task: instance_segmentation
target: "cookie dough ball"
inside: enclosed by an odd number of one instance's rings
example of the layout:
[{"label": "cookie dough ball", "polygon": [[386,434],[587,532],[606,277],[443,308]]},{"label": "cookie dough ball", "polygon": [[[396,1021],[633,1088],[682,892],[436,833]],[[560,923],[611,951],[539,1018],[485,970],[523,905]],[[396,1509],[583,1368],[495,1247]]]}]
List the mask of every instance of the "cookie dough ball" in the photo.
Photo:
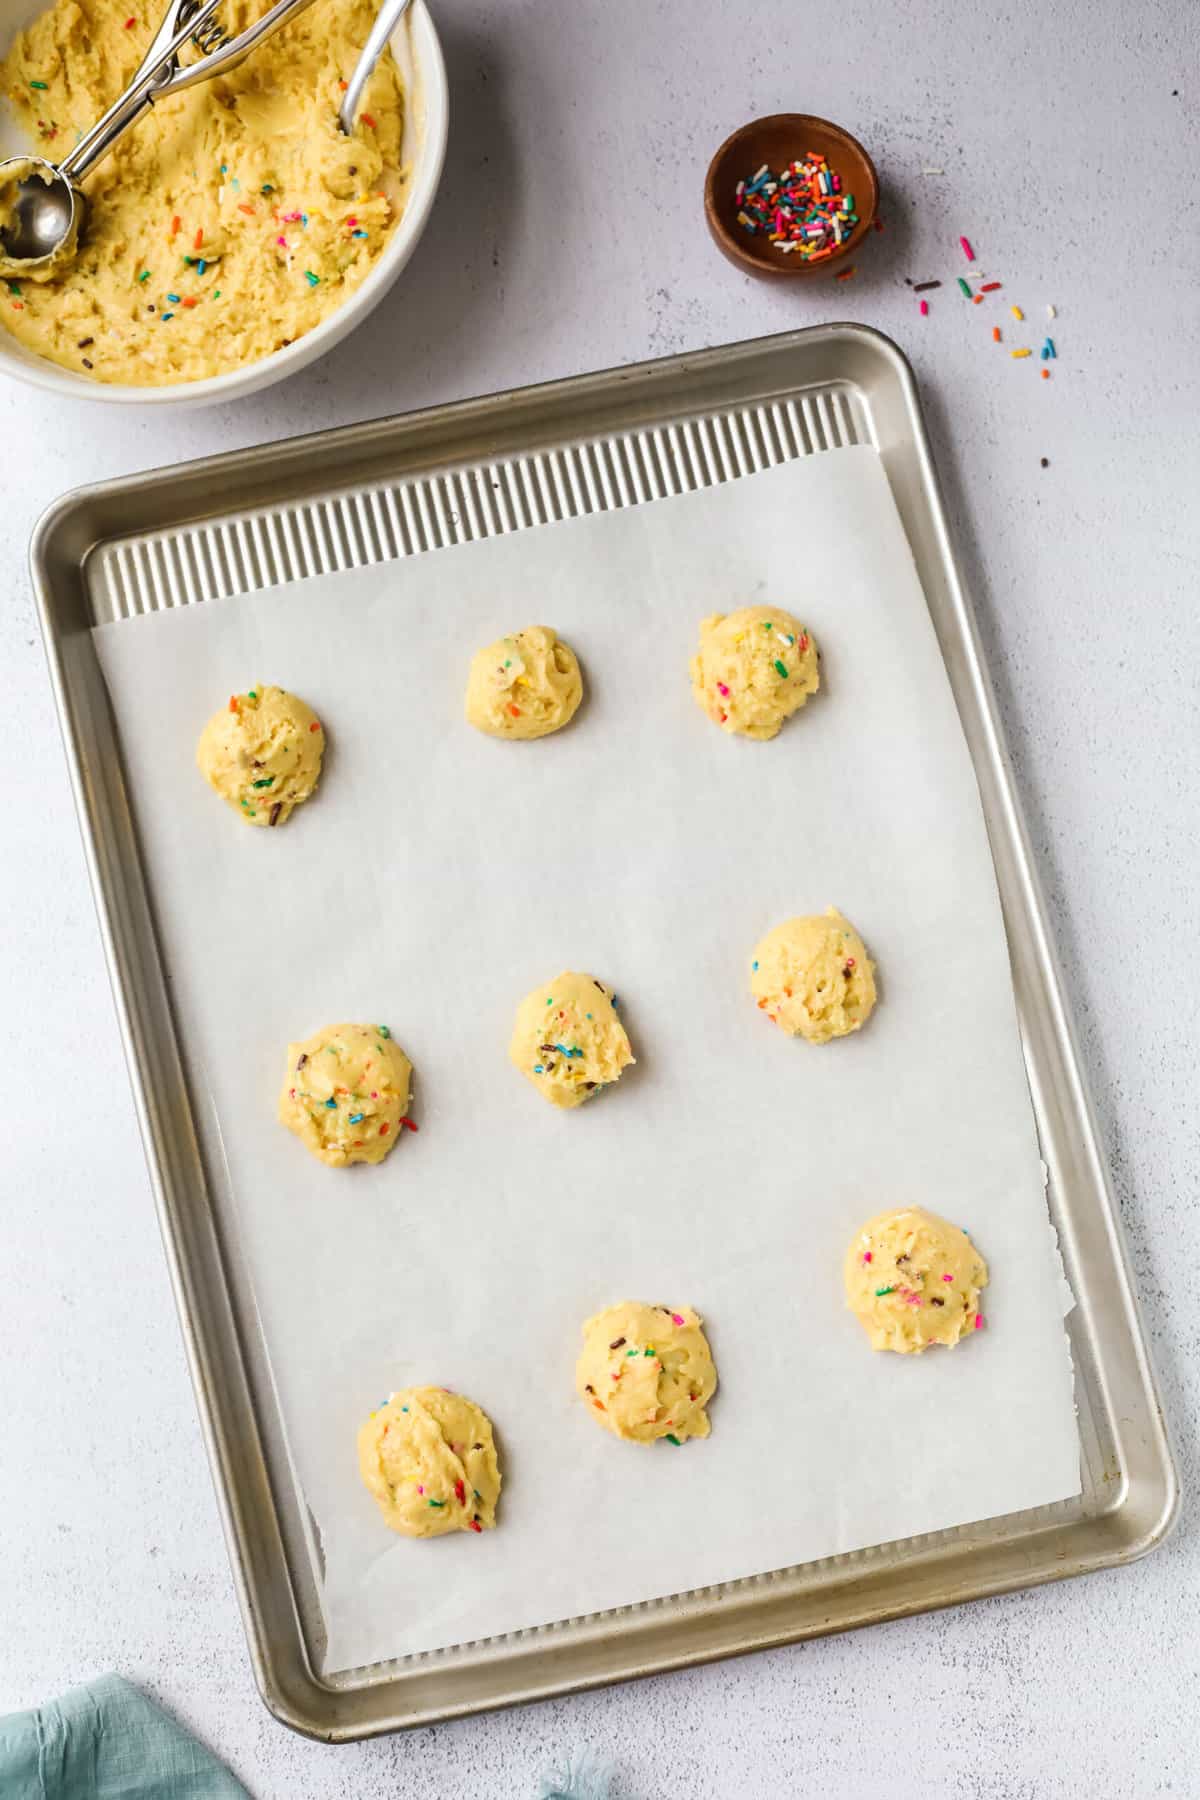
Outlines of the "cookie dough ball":
[{"label": "cookie dough ball", "polygon": [[349,1023],[328,1027],[302,1042],[288,1045],[286,1074],[279,1104],[279,1118],[319,1160],[330,1166],[381,1162],[402,1135],[402,1128],[417,1129],[407,1117],[412,1066],[385,1026]]},{"label": "cookie dough ball", "polygon": [[565,972],[528,995],[518,1009],[509,1050],[510,1059],[552,1105],[565,1108],[577,1107],[606,1085],[617,1082],[624,1068],[636,1061],[618,1013],[616,1000],[598,980],[585,973]]},{"label": "cookie dough ball", "polygon": [[715,1368],[700,1316],[693,1309],[622,1302],[590,1318],[583,1327],[583,1350],[576,1368],[576,1389],[598,1423],[620,1438],[647,1444],[664,1437],[677,1444],[691,1437],[708,1437],[711,1428],[705,1409],[718,1384]]},{"label": "cookie dough ball", "polygon": [[980,1291],[989,1281],[985,1262],[963,1230],[920,1207],[881,1213],[861,1230],[847,1252],[845,1271],[847,1304],[860,1320],[874,1349],[917,1354],[934,1343],[951,1347],[984,1325],[979,1309]]},{"label": "cookie dough ball", "polygon": [[485,734],[510,739],[534,739],[553,733],[571,721],[581,701],[583,690],[580,668],[574,652],[547,626],[531,626],[478,652],[471,663],[466,696],[466,720]]},{"label": "cookie dough ball", "polygon": [[301,699],[278,687],[260,684],[244,693],[231,696],[226,706],[211,717],[199,740],[196,762],[209,784],[252,825],[273,827],[286,821],[295,806],[312,796],[319,779],[325,740],[323,729],[315,714]]},{"label": "cookie dough ball", "polygon": [[765,741],[775,737],[784,721],[800,708],[820,686],[819,654],[812,636],[798,620],[778,608],[757,606],[707,618],[701,623],[699,651],[690,664],[694,697],[709,717],[725,731]]},{"label": "cookie dough ball", "polygon": [[386,1524],[394,1531],[410,1537],[431,1537],[459,1530],[480,1532],[494,1528],[501,1481],[492,1425],[480,1408],[467,1398],[438,1387],[410,1387],[394,1393],[364,1423],[358,1434],[359,1466],[364,1483],[377,1502]]},{"label": "cookie dough ball", "polygon": [[756,947],[751,967],[751,988],[759,1007],[790,1036],[803,1036],[809,1043],[820,1044],[858,1030],[872,1012],[876,998],[874,966],[858,933],[836,908],[830,907],[825,914],[796,917],[772,929]]}]

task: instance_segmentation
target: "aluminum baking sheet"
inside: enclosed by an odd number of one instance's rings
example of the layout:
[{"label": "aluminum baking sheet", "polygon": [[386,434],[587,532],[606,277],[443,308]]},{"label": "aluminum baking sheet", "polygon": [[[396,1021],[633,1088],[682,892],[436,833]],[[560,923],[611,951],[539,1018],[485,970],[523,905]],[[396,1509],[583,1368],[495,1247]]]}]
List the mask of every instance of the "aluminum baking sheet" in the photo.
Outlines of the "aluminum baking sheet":
[{"label": "aluminum baking sheet", "polygon": [[[1059,1263],[1050,1229],[1000,910],[976,783],[928,611],[877,451],[865,445],[656,502],[488,539],[394,567],[357,569],[96,628],[208,1162],[221,1167],[304,1497],[319,1529],[328,1672],[537,1626],[1067,1498],[1079,1492],[1079,1454]],[[381,1390],[442,1380],[482,1401],[497,1423],[509,1485],[496,1535],[417,1548],[387,1535],[359,1479],[352,1437]],[[696,1304],[713,1330],[722,1381],[711,1440],[680,1453],[613,1446],[573,1396],[572,1371],[582,1319],[626,1295]],[[985,1332],[961,1356],[875,1357],[841,1302],[841,1259],[860,1223],[896,1203],[925,1204],[965,1225],[992,1263]],[[326,1021],[380,1010],[415,1062],[418,1137],[401,1142],[381,1170],[335,1174],[315,1164],[274,1120],[284,1045]],[[332,747],[319,799],[276,834],[251,830],[215,802],[194,769],[195,728],[229,692],[271,678],[317,706]],[[686,668],[701,617],[766,596],[787,599],[822,644],[823,694],[770,746],[725,739],[692,702]],[[867,934],[883,997],[867,1032],[822,1054],[783,1039],[752,1005],[751,948],[772,923],[836,900]],[[516,1002],[567,965],[616,983],[639,1061],[617,1088],[575,1116],[556,1113],[528,1089],[504,1054]],[[534,747],[485,740],[462,720],[462,689],[472,650],[525,619],[531,594],[584,659],[588,697],[571,729]]]},{"label": "aluminum baking sheet", "polygon": [[[949,554],[909,377],[895,351],[865,331],[828,328],[313,440],[70,498],[44,525],[34,552],[48,640],[165,1229],[260,1680],[273,1709],[300,1728],[339,1738],[756,1646],[1134,1555],[1159,1538],[1173,1509],[1174,1484],[1100,1169],[972,634]],[[1084,1478],[1081,1498],[995,1522],[834,1558],[621,1612],[421,1656],[322,1682],[312,1674],[325,1646],[309,1565],[313,1537],[295,1496],[249,1290],[216,1178],[189,1135],[193,1103],[179,1068],[107,708],[88,639],[88,625],[355,563],[374,563],[460,541],[712,485],[772,464],[871,442],[881,454],[914,551],[981,788],[1008,926],[1027,1066],[1078,1309],[1071,1330],[1080,1388]]]}]

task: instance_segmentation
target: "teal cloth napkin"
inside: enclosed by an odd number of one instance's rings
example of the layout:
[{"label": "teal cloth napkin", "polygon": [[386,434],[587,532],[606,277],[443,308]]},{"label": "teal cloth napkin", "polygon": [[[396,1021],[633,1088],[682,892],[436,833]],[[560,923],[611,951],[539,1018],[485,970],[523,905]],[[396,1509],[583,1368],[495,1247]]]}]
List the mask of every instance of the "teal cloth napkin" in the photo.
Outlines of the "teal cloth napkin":
[{"label": "teal cloth napkin", "polygon": [[538,1800],[610,1800],[613,1771],[609,1765],[589,1750],[583,1750],[573,1758],[566,1770],[543,1779]]},{"label": "teal cloth napkin", "polygon": [[150,1700],[117,1675],[108,1674],[38,1708],[0,1718],[0,1795],[5,1800],[250,1800],[246,1790],[211,1754]]}]

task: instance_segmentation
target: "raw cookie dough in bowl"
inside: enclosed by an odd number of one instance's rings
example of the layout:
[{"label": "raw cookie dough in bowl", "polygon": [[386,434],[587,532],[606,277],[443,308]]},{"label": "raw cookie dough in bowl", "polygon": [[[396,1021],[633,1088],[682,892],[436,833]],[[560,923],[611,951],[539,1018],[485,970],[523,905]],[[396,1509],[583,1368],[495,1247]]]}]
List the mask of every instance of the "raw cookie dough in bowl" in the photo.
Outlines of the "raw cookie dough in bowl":
[{"label": "raw cookie dough in bowl", "polygon": [[[58,392],[139,404],[208,402],[254,391],[311,361],[347,333],[380,299],[412,253],[431,209],[444,157],[448,91],[437,37],[423,0],[415,1],[368,84],[357,129],[347,138],[336,127],[339,81],[353,67],[376,12],[374,0],[319,0],[231,73],[162,99],[84,179],[89,212],[72,268],[46,283],[23,282],[0,311],[0,368]],[[125,30],[126,12],[108,10],[101,0],[57,0],[10,42],[18,14],[0,0],[1,87],[9,108],[3,149],[59,158],[115,97],[141,56],[160,15],[157,4]],[[228,0],[219,19],[233,33],[266,10],[266,0]]]},{"label": "raw cookie dough in bowl", "polygon": [[779,607],[755,606],[705,619],[700,628],[699,650],[690,663],[694,698],[714,723],[726,732],[765,741],[775,737],[783,724],[820,686],[819,651],[804,625]]},{"label": "raw cookie dough in bowl", "polygon": [[575,1108],[620,1077],[623,1069],[635,1061],[627,1034],[619,1018],[616,999],[598,980],[586,973],[564,972],[547,984],[533,990],[519,1006],[509,1049],[510,1059],[550,1104],[560,1108]]},{"label": "raw cookie dough in bowl", "polygon": [[574,652],[547,626],[530,626],[479,651],[471,661],[465,707],[468,722],[487,735],[520,740],[538,739],[560,729],[571,721],[581,701],[583,690],[580,668]]},{"label": "raw cookie dough in bowl", "polygon": [[857,1234],[847,1253],[844,1272],[847,1304],[863,1326],[874,1349],[917,1354],[933,1344],[951,1347],[984,1326],[979,1307],[980,1291],[988,1282],[987,1266],[965,1231],[923,1208],[906,1208],[877,1215]]},{"label": "raw cookie dough in bowl", "polygon": [[411,1387],[396,1392],[366,1419],[358,1434],[359,1467],[364,1483],[374,1497],[388,1527],[404,1536],[423,1538],[460,1530],[481,1533],[495,1526],[501,1478],[491,1422],[475,1403],[442,1387]]},{"label": "raw cookie dough in bowl", "polygon": [[327,1027],[306,1040],[288,1046],[286,1071],[278,1108],[279,1121],[295,1134],[318,1160],[333,1167],[382,1162],[406,1129],[418,1129],[408,1117],[412,1065],[386,1026],[348,1023]]},{"label": "raw cookie dough in bowl", "polygon": [[830,907],[825,914],[795,917],[774,928],[757,944],[751,964],[751,988],[760,1009],[789,1036],[803,1036],[809,1043],[822,1044],[860,1029],[876,1003],[874,966],[858,933],[836,908]]},{"label": "raw cookie dough in bowl", "polygon": [[690,1437],[708,1437],[711,1426],[705,1409],[717,1386],[716,1371],[700,1317],[692,1308],[625,1302],[608,1308],[586,1321],[583,1327],[583,1349],[576,1368],[576,1389],[598,1423],[619,1438],[649,1444],[661,1438],[680,1444]]},{"label": "raw cookie dough in bowl", "polygon": [[197,766],[216,793],[236,809],[248,824],[270,828],[285,823],[294,808],[312,796],[319,780],[325,744],[324,727],[304,701],[276,686],[259,684],[243,693],[232,695],[206,724],[197,748]]}]

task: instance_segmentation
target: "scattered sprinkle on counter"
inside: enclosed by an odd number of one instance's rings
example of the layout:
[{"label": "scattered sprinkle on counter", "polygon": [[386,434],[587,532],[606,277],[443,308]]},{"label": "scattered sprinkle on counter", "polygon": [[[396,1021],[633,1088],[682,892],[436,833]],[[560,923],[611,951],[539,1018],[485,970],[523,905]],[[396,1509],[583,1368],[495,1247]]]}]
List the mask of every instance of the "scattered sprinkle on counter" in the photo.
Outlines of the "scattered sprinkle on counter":
[{"label": "scattered sprinkle on counter", "polygon": [[[972,265],[965,276],[959,275],[953,278],[962,294],[976,306],[985,304],[985,297],[1003,291],[1002,280],[986,277],[986,272]],[[1040,372],[1042,380],[1049,380],[1052,372],[1046,365],[1057,359],[1057,347],[1054,339],[1046,335],[1038,353],[1042,366]],[[918,297],[942,287],[941,280],[933,279],[914,282],[912,276],[905,276],[905,285]],[[976,264],[976,253],[970,239],[960,235],[958,246],[971,264]],[[1033,347],[1019,346],[1009,351],[1011,359],[1023,361],[1034,356]],[[996,345],[1004,342],[1001,326],[993,324],[991,328],[991,339]],[[1025,319],[1025,311],[1018,305],[1012,304],[1009,309],[1012,317],[1022,323]],[[929,316],[930,308],[925,298],[919,300],[919,312],[922,317]],[[1058,316],[1055,304],[1046,303],[1047,319],[1053,320]],[[972,282],[979,284],[976,292],[972,288]]]}]

